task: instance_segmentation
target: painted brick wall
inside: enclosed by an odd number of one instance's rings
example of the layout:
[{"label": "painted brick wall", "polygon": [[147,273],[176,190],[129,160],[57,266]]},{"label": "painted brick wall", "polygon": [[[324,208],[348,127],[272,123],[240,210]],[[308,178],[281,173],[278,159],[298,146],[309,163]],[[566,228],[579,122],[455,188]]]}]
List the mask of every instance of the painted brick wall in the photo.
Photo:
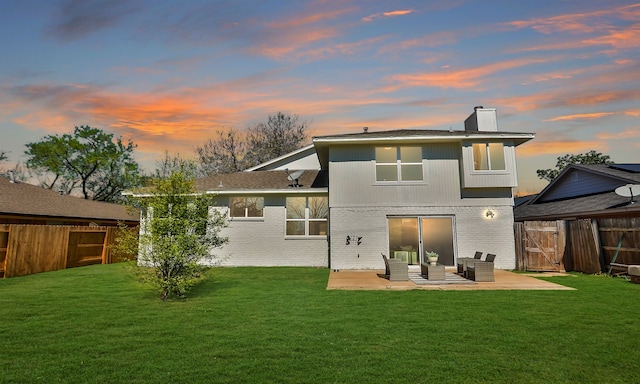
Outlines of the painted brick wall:
[{"label": "painted brick wall", "polygon": [[[462,207],[448,206],[426,207],[378,207],[332,208],[330,212],[331,238],[331,269],[384,269],[381,253],[388,255],[388,240],[387,215],[425,216],[432,215],[453,215],[455,219],[455,238],[456,257],[472,257],[475,251],[496,254],[496,268],[505,269],[515,269],[512,206],[490,206],[495,215],[490,221],[485,217],[486,207]],[[362,237],[360,246],[351,241],[349,245],[346,244],[346,236],[355,237]]]},{"label": "painted brick wall", "polygon": [[234,219],[230,221],[229,226],[222,231],[220,235],[228,237],[230,241],[224,247],[211,251],[220,261],[220,265],[231,266],[301,266],[328,267],[328,244],[326,238],[285,238],[285,210],[283,206],[266,206],[264,210],[264,219]]}]

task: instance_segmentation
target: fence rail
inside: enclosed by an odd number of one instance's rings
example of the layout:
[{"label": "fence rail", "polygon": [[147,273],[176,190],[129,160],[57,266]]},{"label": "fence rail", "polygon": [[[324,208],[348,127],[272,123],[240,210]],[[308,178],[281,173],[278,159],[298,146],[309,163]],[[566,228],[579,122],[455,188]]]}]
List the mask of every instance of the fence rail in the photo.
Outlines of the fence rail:
[{"label": "fence rail", "polygon": [[109,245],[114,243],[119,231],[118,227],[90,227],[43,225],[12,225],[0,225],[0,277],[14,277],[55,270],[95,264],[105,264],[120,261]]}]

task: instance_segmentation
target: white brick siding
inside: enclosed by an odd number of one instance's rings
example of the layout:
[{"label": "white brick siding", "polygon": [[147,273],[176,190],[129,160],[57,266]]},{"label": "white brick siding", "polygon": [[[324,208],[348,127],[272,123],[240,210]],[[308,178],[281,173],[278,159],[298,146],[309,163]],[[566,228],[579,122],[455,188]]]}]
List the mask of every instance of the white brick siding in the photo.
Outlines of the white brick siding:
[{"label": "white brick siding", "polygon": [[221,261],[220,265],[231,266],[295,266],[328,267],[328,246],[327,239],[322,237],[291,237],[285,238],[285,206],[265,206],[263,218],[239,219],[235,218],[229,222],[229,226],[221,231],[221,236],[229,237],[229,242],[221,248],[214,249],[211,253]]}]

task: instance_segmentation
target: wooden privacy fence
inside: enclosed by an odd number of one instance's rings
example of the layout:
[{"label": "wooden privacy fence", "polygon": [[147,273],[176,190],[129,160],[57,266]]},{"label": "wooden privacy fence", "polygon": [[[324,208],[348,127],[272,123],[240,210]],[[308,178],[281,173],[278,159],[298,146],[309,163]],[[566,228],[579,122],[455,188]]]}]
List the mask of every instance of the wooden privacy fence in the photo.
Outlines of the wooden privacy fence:
[{"label": "wooden privacy fence", "polygon": [[595,273],[608,271],[612,262],[629,265],[640,264],[640,218],[608,218],[604,219],[590,219],[518,222],[514,224],[516,247],[517,268],[521,270],[534,271],[576,271],[586,273]]},{"label": "wooden privacy fence", "polygon": [[113,244],[119,230],[117,227],[88,227],[44,225],[0,225],[0,277],[14,277],[49,271],[95,264],[105,264],[120,261],[112,251],[109,245]]}]

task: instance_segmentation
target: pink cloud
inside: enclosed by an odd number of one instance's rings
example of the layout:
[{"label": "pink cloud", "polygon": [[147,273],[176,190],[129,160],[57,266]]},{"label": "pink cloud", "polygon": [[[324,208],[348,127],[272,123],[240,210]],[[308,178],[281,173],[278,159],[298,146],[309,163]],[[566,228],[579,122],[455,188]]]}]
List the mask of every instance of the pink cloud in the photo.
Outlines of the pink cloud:
[{"label": "pink cloud", "polygon": [[361,20],[365,22],[370,22],[376,19],[387,17],[393,17],[402,16],[410,14],[414,12],[414,10],[409,9],[406,9],[402,10],[397,10],[378,13],[373,14],[362,18]]},{"label": "pink cloud", "polygon": [[392,90],[401,87],[417,86],[422,87],[457,88],[465,88],[476,87],[484,83],[490,75],[512,69],[534,64],[550,61],[551,59],[537,58],[539,59],[517,59],[489,64],[473,68],[469,68],[458,70],[453,70],[447,69],[439,72],[435,72],[408,74],[402,74],[390,76],[387,80],[397,83],[388,90]]},{"label": "pink cloud", "polygon": [[576,114],[560,116],[549,119],[543,120],[545,122],[568,121],[575,120],[590,120],[597,119],[613,115],[613,112],[601,112],[599,113],[592,113]]}]

